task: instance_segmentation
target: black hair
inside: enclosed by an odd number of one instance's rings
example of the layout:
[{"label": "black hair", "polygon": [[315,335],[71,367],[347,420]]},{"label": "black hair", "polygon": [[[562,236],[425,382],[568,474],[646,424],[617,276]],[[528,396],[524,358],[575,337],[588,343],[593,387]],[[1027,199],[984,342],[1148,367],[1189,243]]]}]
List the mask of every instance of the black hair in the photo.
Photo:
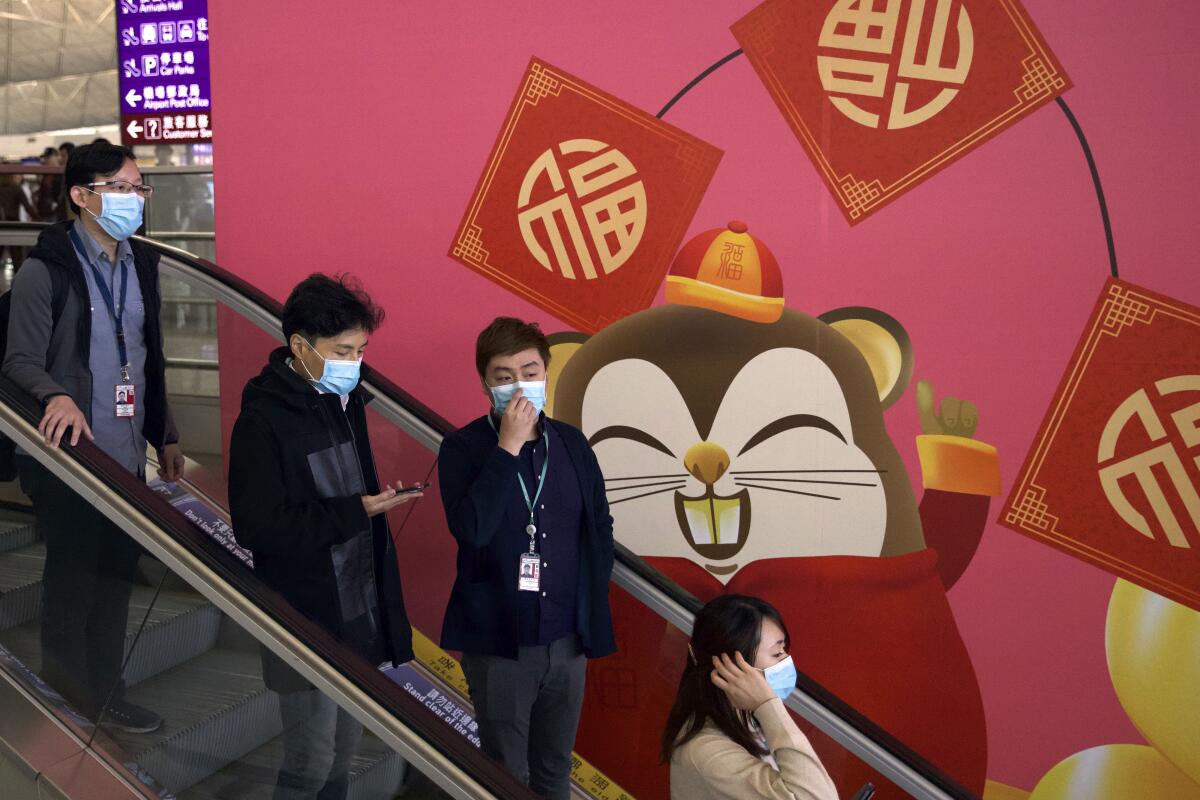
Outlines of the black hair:
[{"label": "black hair", "polygon": [[58,154],[58,149],[53,147],[45,147],[40,158],[44,159]]},{"label": "black hair", "polygon": [[684,667],[675,701],[667,720],[661,739],[661,759],[668,763],[676,748],[693,739],[708,722],[712,722],[729,738],[755,756],[765,756],[768,752],[750,731],[748,714],[734,707],[723,690],[712,682],[713,658],[719,655],[740,653],[748,663],[754,664],[760,643],[763,619],[769,619],[781,627],[786,645],[790,639],[780,614],[773,606],[760,598],[742,595],[723,595],[707,603],[695,617],[689,655]]},{"label": "black hair", "polygon": [[370,334],[379,327],[385,316],[383,309],[376,305],[355,278],[345,274],[330,276],[315,272],[299,283],[292,291],[285,302],[282,315],[283,334],[289,342],[293,333],[298,333],[314,344],[316,338],[330,338],[359,328]]},{"label": "black hair", "polygon": [[58,149],[61,151],[65,151],[68,155],[76,149],[76,145],[72,142],[64,142],[58,145]]},{"label": "black hair", "polygon": [[130,148],[106,143],[95,143],[71,149],[64,173],[64,189],[74,211],[78,214],[82,210],[70,197],[70,190],[76,186],[86,186],[97,181],[98,177],[107,177],[119,171],[127,160],[134,160],[134,154]]},{"label": "black hair", "polygon": [[491,359],[497,356],[511,356],[528,349],[537,348],[545,366],[549,367],[551,354],[548,340],[537,323],[528,323],[513,317],[497,317],[476,338],[476,365],[478,374],[484,378],[487,366]]}]

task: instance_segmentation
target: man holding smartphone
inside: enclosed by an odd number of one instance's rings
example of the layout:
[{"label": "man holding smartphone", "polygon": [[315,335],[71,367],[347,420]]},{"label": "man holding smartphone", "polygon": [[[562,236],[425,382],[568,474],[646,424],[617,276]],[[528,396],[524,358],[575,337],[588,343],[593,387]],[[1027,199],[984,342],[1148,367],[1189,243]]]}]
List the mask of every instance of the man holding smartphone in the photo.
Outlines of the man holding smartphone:
[{"label": "man holding smartphone", "polygon": [[462,665],[468,681],[483,749],[543,797],[568,799],[571,756],[583,700],[587,659],[616,651],[607,593],[614,553],[612,525],[599,464],[581,431],[544,415],[548,342],[538,326],[502,316],[480,333],[476,345],[476,368],[491,411],[444,439],[439,456],[440,488],[450,530],[458,543],[457,575],[444,619],[441,646],[463,652]]},{"label": "man holding smartphone", "polygon": [[[353,279],[314,274],[297,285],[285,303],[281,324],[288,344],[273,351],[264,370],[246,385],[230,446],[229,498],[236,541],[253,552],[255,572],[305,616],[320,623],[370,664],[408,662],[413,656],[395,551],[385,513],[421,494],[380,484],[374,465],[365,414],[366,392],[358,385],[368,336],[382,321],[383,313]],[[284,751],[274,798],[345,798],[350,764],[362,732],[361,724],[264,648],[264,681],[280,695]]]}]

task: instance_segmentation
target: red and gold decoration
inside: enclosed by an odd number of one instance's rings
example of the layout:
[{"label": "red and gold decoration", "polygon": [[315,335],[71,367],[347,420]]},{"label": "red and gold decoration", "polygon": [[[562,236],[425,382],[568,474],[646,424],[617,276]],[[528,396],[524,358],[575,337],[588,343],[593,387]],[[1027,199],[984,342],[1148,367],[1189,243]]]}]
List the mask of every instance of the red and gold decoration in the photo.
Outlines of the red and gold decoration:
[{"label": "red and gold decoration", "polygon": [[591,332],[650,305],[722,155],[720,150],[536,58],[529,65],[450,250],[451,257],[583,331]]},{"label": "red and gold decoration", "polygon": [[859,223],[874,211],[1069,88],[1070,82],[1018,0],[767,0],[731,27],[736,37],[797,138],[805,148],[851,224]]},{"label": "red and gold decoration", "polygon": [[1108,280],[1000,518],[1000,523],[1040,540],[1194,609],[1200,609],[1200,309],[1119,280]]},{"label": "red and gold decoration", "polygon": [[760,240],[749,234],[746,223],[734,220],[723,229],[711,229],[692,238],[676,256],[666,281],[666,297],[668,302],[705,308],[756,322],[771,323],[779,319],[785,309],[781,273],[774,255]]}]

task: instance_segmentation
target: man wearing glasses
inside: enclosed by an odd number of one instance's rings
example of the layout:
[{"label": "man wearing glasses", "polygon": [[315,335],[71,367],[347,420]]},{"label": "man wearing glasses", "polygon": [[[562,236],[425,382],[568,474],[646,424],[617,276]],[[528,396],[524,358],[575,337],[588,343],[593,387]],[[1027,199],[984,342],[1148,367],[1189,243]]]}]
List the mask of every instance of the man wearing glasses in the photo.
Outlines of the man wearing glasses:
[{"label": "man wearing glasses", "polygon": [[[3,373],[45,406],[39,430],[49,448],[58,447],[65,437],[73,446],[84,436],[140,480],[145,478],[147,441],[157,449],[161,477],[170,482],[181,478],[184,462],[166,395],[156,252],[129,239],[141,225],[144,204],[151,195],[128,148],[96,143],[73,150],[64,174],[67,196],[78,219],[47,227],[14,279]],[[125,701],[121,670],[130,595],[140,547],[91,505],[32,458],[21,454],[17,463],[23,489],[32,500],[37,527],[46,545],[41,623],[42,677],[87,717],[130,732],[150,732],[163,723],[159,715]]]}]

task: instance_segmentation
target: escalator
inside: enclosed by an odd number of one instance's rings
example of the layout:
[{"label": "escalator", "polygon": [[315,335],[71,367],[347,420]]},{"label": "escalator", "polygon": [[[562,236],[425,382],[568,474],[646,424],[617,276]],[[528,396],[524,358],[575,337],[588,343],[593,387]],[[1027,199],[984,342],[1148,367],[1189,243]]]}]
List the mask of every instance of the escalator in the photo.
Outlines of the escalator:
[{"label": "escalator", "polygon": [[[262,683],[260,650],[267,646],[366,728],[349,772],[349,798],[532,797],[528,791],[480,752],[458,661],[435,644],[453,575],[455,548],[437,501],[435,456],[449,423],[376,372],[365,385],[374,398],[367,413],[381,481],[434,480],[424,499],[395,509],[392,520],[417,655],[413,663],[384,671],[345,651],[336,640],[256,580],[229,527],[223,465],[222,396],[236,398],[279,341],[279,304],[218,266],[146,239],[159,250],[168,391],[189,463],[186,482],[144,484],[91,444],[48,451],[36,436],[40,408],[0,376],[0,433],[12,439],[75,493],[87,500],[144,550],[127,582],[131,598],[121,675],[128,701],[158,712],[166,722],[153,733],[132,733],[83,717],[41,678],[41,604],[45,546],[15,483],[0,493],[0,743],[0,788],[9,779],[51,787],[64,797],[266,798],[273,795],[284,748],[278,696]],[[846,798],[866,774],[891,791],[920,798],[971,798],[961,785],[803,675],[788,704],[803,720]],[[575,795],[612,800],[658,796],[663,785],[608,757],[589,757],[588,742],[659,730],[663,720],[643,718],[632,677],[589,671],[588,700],[573,773]],[[651,667],[677,676],[683,662],[674,661],[700,602],[619,545],[611,590],[615,599],[658,621],[663,663]],[[0,227],[0,244],[30,245],[41,226],[7,223]]]}]

